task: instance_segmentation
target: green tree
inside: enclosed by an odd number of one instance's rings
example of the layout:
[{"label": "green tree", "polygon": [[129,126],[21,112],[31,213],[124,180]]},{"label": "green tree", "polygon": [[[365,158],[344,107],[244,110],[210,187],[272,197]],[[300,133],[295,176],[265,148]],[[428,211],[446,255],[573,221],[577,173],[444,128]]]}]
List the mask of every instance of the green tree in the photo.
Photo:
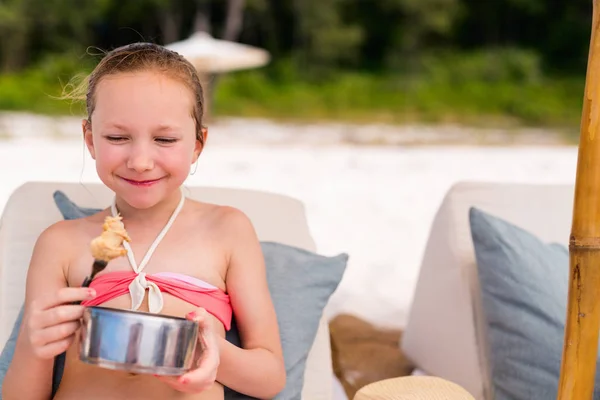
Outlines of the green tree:
[{"label": "green tree", "polygon": [[93,32],[89,27],[99,20],[111,0],[91,0],[80,2],[75,6],[74,2],[67,0],[46,0],[42,2],[33,0],[1,0],[0,5],[0,54],[2,68],[4,72],[19,70],[27,65],[32,61],[41,57],[50,52],[60,53],[80,47],[91,39]]}]

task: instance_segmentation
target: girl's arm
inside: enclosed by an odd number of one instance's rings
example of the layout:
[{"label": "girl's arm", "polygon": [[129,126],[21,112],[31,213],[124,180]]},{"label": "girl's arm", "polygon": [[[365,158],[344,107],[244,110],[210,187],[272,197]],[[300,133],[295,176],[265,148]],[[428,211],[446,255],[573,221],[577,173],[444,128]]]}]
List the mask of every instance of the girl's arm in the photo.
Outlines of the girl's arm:
[{"label": "girl's arm", "polygon": [[277,320],[266,279],[266,270],[261,247],[251,222],[244,214],[237,210],[229,210],[227,233],[232,240],[226,284],[234,312],[241,341],[242,348],[232,345],[223,338],[219,339],[220,363],[216,379],[226,386],[238,392],[257,398],[272,398],[285,387],[286,375]]},{"label": "girl's arm", "polygon": [[62,222],[49,228],[41,234],[36,243],[28,271],[26,287],[25,309],[21,326],[15,347],[15,353],[2,386],[2,396],[5,400],[20,399],[51,399],[53,363],[54,357],[64,351],[72,341],[72,331],[83,310],[82,306],[72,306],[54,307],[61,304],[81,299],[81,294],[88,292],[79,288],[68,288],[64,271],[68,240],[62,228]]}]

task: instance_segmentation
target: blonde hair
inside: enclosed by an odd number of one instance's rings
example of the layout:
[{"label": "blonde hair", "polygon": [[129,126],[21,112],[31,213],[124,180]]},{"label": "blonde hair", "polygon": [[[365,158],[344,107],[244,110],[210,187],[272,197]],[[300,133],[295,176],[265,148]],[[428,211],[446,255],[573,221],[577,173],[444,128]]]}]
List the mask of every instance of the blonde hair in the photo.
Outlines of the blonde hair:
[{"label": "blonde hair", "polygon": [[109,52],[104,56],[91,73],[78,84],[71,82],[64,89],[61,98],[85,102],[88,122],[91,125],[95,104],[95,92],[98,84],[103,77],[120,73],[143,71],[157,71],[184,84],[194,93],[195,100],[192,115],[195,121],[197,140],[204,144],[203,124],[204,108],[204,96],[203,89],[196,71],[192,64],[181,55],[162,46],[150,43],[135,43],[117,48]]}]

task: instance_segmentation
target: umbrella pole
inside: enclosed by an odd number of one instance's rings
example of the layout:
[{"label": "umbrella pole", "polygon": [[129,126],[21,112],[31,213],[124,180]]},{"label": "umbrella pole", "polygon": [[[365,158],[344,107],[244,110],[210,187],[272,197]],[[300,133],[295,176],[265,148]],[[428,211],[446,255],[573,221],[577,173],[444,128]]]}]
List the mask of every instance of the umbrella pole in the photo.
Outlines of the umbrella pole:
[{"label": "umbrella pole", "polygon": [[569,250],[570,256],[569,289],[565,333],[557,400],[582,400],[591,399],[593,395],[600,323],[600,135],[599,129],[600,121],[600,31],[599,23],[600,0],[593,0],[592,27],[584,93],[574,197],[573,218]]}]

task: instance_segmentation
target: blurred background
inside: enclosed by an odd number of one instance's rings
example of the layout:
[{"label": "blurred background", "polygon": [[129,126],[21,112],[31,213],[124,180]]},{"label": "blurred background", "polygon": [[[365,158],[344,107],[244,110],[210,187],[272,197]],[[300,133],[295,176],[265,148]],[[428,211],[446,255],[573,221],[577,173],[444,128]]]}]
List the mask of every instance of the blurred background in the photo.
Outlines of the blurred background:
[{"label": "blurred background", "polygon": [[467,180],[548,183],[574,183],[580,118],[591,27],[592,0],[176,0],[0,0],[0,210],[14,189],[30,180],[98,182],[93,163],[82,144],[80,121],[85,107],[56,99],[74,76],[90,72],[106,50],[141,40],[176,47],[193,60],[207,84],[210,107],[209,140],[189,184],[253,188],[287,194],[303,201],[320,254],[331,255],[346,251],[350,256],[347,272],[325,311],[330,318],[347,312],[381,327],[401,329],[406,322],[430,225],[444,195],[455,182]]},{"label": "blurred background", "polygon": [[215,112],[221,115],[314,121],[332,119],[353,122],[405,123],[418,121],[464,123],[503,126],[519,124],[577,129],[591,22],[591,0],[251,0],[140,0],[136,1],[94,0],[83,2],[64,0],[2,0],[0,6],[0,109],[54,113],[70,113],[69,106],[42,94],[59,94],[63,84],[79,71],[89,71],[98,60],[99,52],[94,47],[106,50],[138,40],[167,44],[186,39],[196,31],[208,32],[215,38],[237,41],[265,49],[272,55],[272,61],[264,68],[225,75],[219,79],[214,101]]}]

